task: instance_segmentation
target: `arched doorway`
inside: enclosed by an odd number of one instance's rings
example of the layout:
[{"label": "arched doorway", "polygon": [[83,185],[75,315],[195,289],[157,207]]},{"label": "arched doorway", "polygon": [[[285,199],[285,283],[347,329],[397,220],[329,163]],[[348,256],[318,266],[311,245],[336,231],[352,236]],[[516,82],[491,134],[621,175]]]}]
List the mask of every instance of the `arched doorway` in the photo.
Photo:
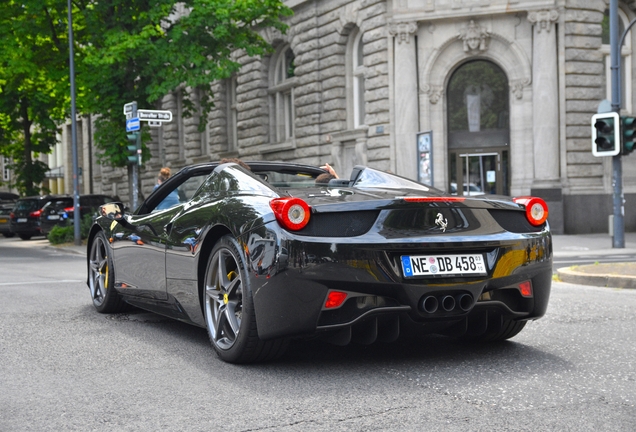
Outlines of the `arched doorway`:
[{"label": "arched doorway", "polygon": [[509,194],[510,186],[510,145],[509,94],[507,77],[501,68],[492,62],[485,60],[474,60],[463,64],[453,72],[447,87],[447,110],[449,169],[449,191],[458,195]]}]

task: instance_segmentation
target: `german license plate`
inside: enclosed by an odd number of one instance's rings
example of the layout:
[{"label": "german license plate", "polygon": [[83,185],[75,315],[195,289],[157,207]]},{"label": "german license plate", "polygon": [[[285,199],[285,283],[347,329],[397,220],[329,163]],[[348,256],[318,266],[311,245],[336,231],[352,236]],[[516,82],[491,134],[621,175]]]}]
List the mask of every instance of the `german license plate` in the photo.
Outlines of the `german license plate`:
[{"label": "german license plate", "polygon": [[460,255],[431,255],[401,256],[403,272],[405,277],[425,276],[436,275],[486,275],[487,273],[482,254],[462,254]]},{"label": "german license plate", "polygon": [[27,218],[18,218],[17,221],[17,223],[25,223],[27,222]]},{"label": "german license plate", "polygon": [[51,215],[47,216],[47,219],[50,220],[59,220],[60,218],[60,216],[58,215]]}]

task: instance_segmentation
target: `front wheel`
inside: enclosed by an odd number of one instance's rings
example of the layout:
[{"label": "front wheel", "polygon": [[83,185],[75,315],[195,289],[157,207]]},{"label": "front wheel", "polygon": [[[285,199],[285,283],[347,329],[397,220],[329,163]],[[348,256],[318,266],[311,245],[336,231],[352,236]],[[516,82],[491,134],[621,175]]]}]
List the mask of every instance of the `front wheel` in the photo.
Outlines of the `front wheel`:
[{"label": "front wheel", "polygon": [[114,288],[114,272],[110,250],[105,234],[100,231],[95,237],[91,245],[88,263],[89,278],[88,283],[93,303],[97,311],[101,313],[115,313],[124,311],[127,307],[126,303],[123,301]]},{"label": "front wheel", "polygon": [[30,240],[32,236],[33,235],[25,234],[19,234],[20,239],[24,240],[25,241]]},{"label": "front wheel", "polygon": [[219,357],[226,362],[237,363],[247,363],[270,360],[282,355],[287,345],[286,341],[282,340],[262,341],[258,336],[254,306],[244,258],[239,245],[233,237],[228,235],[221,238],[212,250],[205,274],[203,299],[205,320],[210,340]]}]

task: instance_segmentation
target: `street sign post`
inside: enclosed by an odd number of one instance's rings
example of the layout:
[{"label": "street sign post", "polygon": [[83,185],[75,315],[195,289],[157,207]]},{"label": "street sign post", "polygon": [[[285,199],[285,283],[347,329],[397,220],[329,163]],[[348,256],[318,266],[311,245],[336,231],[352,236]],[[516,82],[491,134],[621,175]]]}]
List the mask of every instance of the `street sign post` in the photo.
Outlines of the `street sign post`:
[{"label": "street sign post", "polygon": [[137,115],[140,121],[147,121],[172,122],[172,112],[167,110],[155,110],[137,109]]},{"label": "street sign post", "polygon": [[140,120],[137,116],[133,118],[129,119],[126,120],[126,132],[130,132],[139,131],[140,129]]},{"label": "street sign post", "polygon": [[[132,143],[126,147],[132,152],[136,147],[136,159],[134,153],[128,156],[129,163],[129,172],[132,184],[131,191],[131,198],[132,208],[136,209],[138,204],[139,188],[139,169],[142,159],[141,132],[141,121],[148,122],[150,127],[160,127],[163,122],[172,122],[172,112],[167,110],[150,110],[138,109],[136,101],[124,104],[123,111],[126,118],[126,133],[133,133],[129,137]],[[132,144],[133,140],[135,144]]]}]

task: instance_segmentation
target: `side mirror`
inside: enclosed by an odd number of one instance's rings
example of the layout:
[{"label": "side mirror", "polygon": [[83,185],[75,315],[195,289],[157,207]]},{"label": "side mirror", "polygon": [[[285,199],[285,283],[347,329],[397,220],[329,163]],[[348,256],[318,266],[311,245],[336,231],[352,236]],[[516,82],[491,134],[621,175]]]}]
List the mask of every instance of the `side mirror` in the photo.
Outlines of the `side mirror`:
[{"label": "side mirror", "polygon": [[124,207],[123,203],[117,202],[108,203],[100,206],[99,210],[99,214],[107,219],[116,221],[120,222],[124,220],[125,207]]}]

